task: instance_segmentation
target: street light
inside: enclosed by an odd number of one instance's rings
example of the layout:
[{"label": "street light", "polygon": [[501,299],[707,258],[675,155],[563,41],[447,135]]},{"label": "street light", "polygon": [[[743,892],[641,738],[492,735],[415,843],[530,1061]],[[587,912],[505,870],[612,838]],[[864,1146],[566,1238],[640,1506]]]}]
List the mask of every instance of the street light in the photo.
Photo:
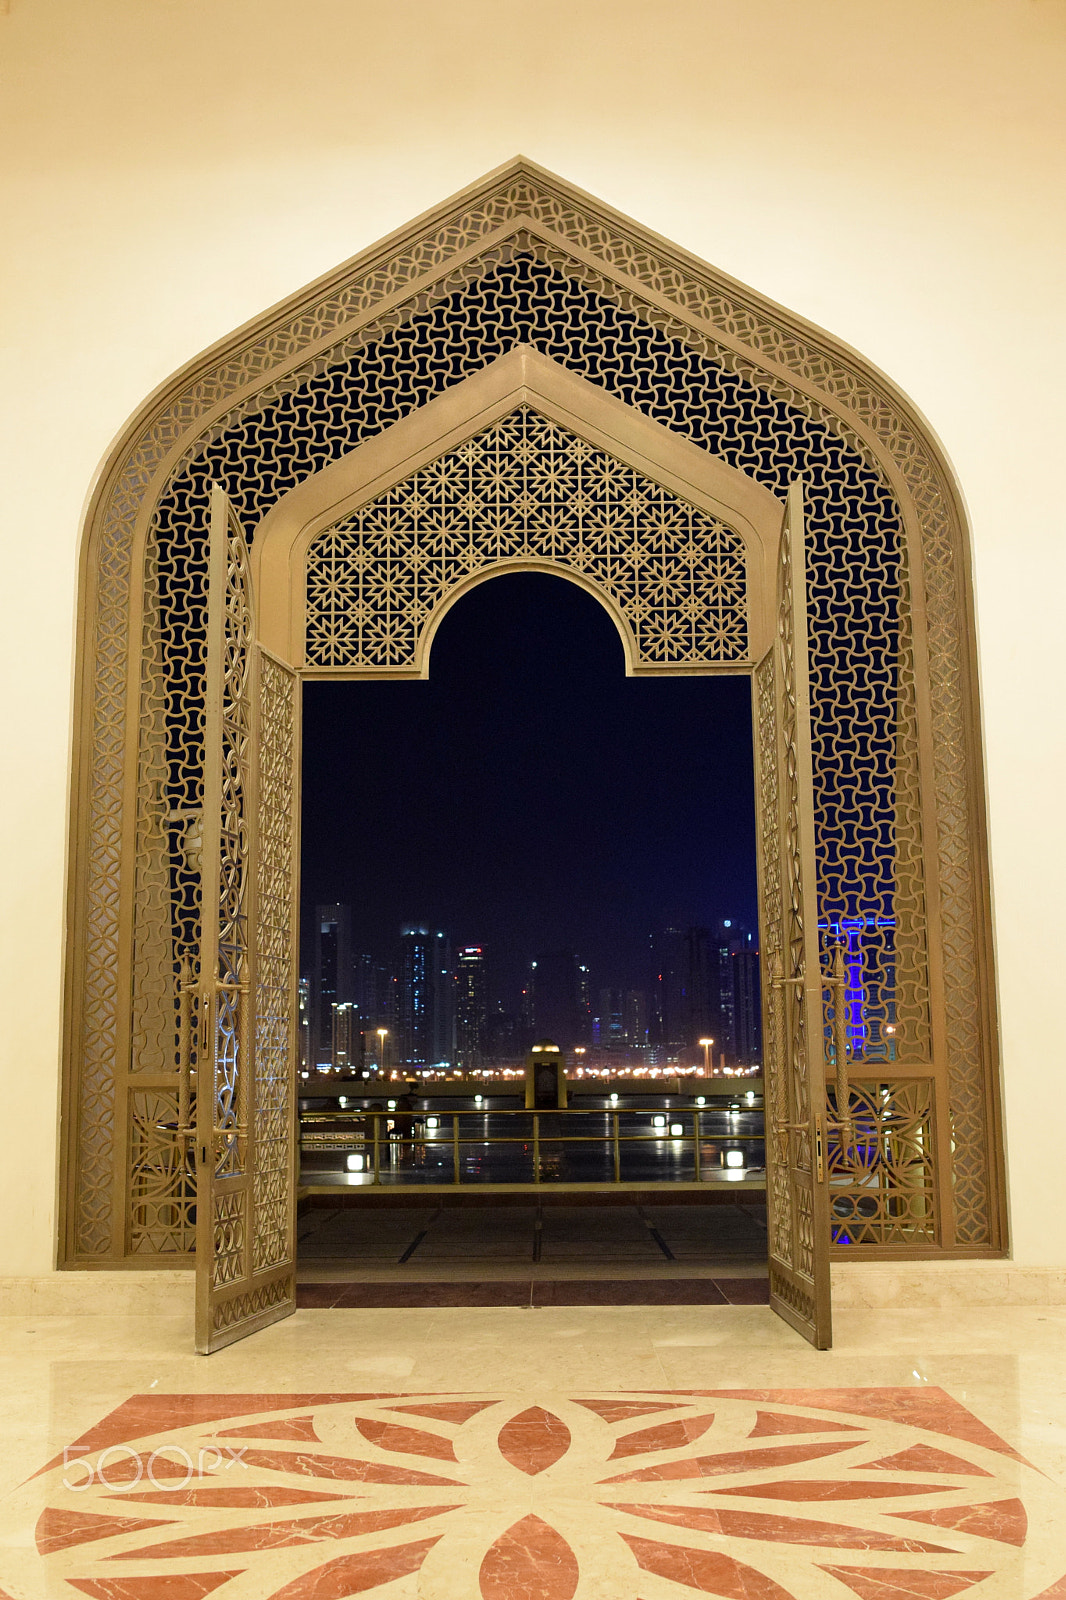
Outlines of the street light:
[{"label": "street light", "polygon": [[380,1042],[380,1058],[379,1071],[383,1076],[385,1069],[385,1042],[388,1032],[387,1028],[378,1028],[377,1032]]},{"label": "street light", "polygon": [[709,1052],[714,1043],[714,1039],[710,1037],[703,1037],[698,1042],[703,1047],[704,1055],[704,1069],[705,1075],[710,1075],[710,1065]]}]

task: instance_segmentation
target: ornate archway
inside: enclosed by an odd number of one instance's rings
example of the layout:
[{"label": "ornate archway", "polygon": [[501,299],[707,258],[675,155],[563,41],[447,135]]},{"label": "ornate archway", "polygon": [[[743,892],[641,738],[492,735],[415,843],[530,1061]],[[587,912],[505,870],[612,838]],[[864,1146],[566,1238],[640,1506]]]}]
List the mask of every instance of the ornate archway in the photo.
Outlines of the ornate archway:
[{"label": "ornate archway", "polygon": [[[262,589],[264,640],[290,662],[298,641],[305,672],[419,672],[417,608],[438,605],[408,583],[393,626],[355,612],[329,575],[372,535],[363,506],[481,431],[454,417],[455,441],[432,415],[463,385],[483,384],[482,408],[505,407],[506,395],[488,393],[512,352],[542,371],[537,404],[484,419],[515,442],[529,423],[550,455],[568,435],[640,476],[648,426],[672,441],[677,458],[652,476],[699,514],[686,535],[688,633],[648,621],[657,608],[633,573],[613,590],[598,561],[619,555],[617,529],[580,569],[626,624],[633,670],[742,669],[733,537],[746,545],[745,649],[769,617],[765,586],[749,580],[767,554],[755,502],[806,479],[816,840],[820,918],[852,951],[854,1080],[921,1126],[939,1155],[937,1183],[911,1216],[888,1208],[849,1235],[849,1251],[988,1253],[1004,1246],[982,793],[966,536],[955,484],[929,431],[891,384],[838,343],[530,164],[518,161],[334,273],[192,364],[145,407],[111,455],[90,507],[83,557],[67,1004],[62,1261],[69,1266],[168,1259],[189,1250],[189,1197],[183,1162],[161,1145],[159,1129],[177,1116],[175,972],[198,938],[199,879],[186,831],[200,803],[208,483],[222,481],[246,533]],[[270,562],[311,561],[304,628],[270,596],[297,591],[269,579]],[[714,513],[721,489],[699,477],[724,470],[751,492],[750,528]],[[359,456],[360,483],[341,483]],[[575,382],[597,403],[573,403]]]}]

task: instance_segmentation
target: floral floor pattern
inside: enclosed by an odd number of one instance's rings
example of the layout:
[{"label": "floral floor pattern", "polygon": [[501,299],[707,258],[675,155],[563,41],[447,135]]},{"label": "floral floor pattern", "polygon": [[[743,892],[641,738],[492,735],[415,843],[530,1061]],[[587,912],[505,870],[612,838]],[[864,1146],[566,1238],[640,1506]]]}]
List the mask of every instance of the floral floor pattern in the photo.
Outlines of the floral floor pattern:
[{"label": "floral floor pattern", "polygon": [[340,1600],[365,1593],[374,1600],[678,1600],[700,1594],[746,1600],[1066,1600],[1066,1495],[942,1389],[895,1388],[490,1394],[151,1394],[132,1397],[24,1486],[5,1508],[5,1528],[33,1527],[33,1540],[7,1537],[1,1600],[84,1596],[110,1600]]}]

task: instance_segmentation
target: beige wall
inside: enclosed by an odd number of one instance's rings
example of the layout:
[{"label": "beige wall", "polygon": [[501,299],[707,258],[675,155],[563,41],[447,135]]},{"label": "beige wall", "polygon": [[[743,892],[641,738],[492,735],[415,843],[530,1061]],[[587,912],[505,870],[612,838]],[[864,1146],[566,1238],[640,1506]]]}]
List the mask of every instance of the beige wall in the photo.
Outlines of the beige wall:
[{"label": "beige wall", "polygon": [[1015,1252],[1023,1262],[1066,1262],[1059,1105],[1063,1094],[1063,807],[1064,491],[1051,475],[1064,454],[1062,304],[1066,0],[539,0],[452,0],[10,0],[0,8],[4,346],[0,571],[4,783],[0,785],[2,1094],[0,1102],[0,1272],[46,1272],[52,1261],[72,629],[79,522],[87,490],[108,444],[140,399],[187,357],[292,290],[520,150],[843,337],[883,367],[923,408],[951,455],[972,513],[985,707]]}]

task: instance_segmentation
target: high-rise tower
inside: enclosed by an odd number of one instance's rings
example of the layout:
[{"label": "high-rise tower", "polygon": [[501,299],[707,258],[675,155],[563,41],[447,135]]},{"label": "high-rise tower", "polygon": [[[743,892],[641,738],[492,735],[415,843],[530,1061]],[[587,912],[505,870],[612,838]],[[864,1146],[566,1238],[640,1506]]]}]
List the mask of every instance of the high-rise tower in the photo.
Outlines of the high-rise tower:
[{"label": "high-rise tower", "polygon": [[406,925],[401,929],[399,966],[397,976],[396,1031],[399,1064],[406,1066],[422,1066],[454,1060],[454,985],[448,940],[443,932],[420,925]]},{"label": "high-rise tower", "polygon": [[335,903],[315,907],[314,937],[310,991],[310,1067],[331,1066],[333,1059],[333,1006],[353,1000],[350,925],[350,906]]},{"label": "high-rise tower", "polygon": [[465,1071],[476,1070],[482,1066],[485,1058],[487,1017],[485,954],[481,946],[466,946],[459,949],[456,961],[456,1001],[455,1005],[456,1027],[456,1061]]}]

